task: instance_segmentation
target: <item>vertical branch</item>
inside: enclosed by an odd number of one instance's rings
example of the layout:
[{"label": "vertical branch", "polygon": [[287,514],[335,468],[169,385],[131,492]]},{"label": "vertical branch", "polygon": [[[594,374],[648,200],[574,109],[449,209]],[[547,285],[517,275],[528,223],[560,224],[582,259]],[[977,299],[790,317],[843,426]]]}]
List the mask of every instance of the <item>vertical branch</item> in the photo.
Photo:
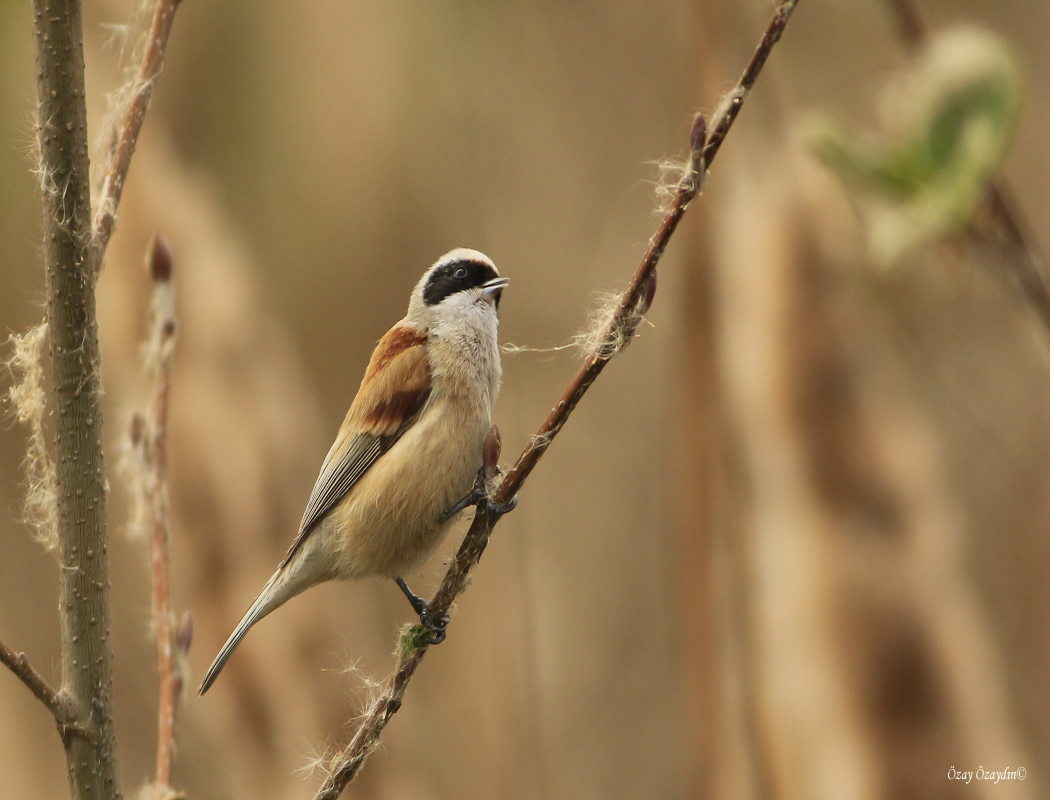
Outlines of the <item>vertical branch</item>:
[{"label": "vertical branch", "polygon": [[102,444],[99,363],[91,240],[91,219],[81,11],[78,0],[33,0],[41,180],[44,204],[44,247],[54,409],[59,548],[63,694],[69,696],[75,725],[65,730],[64,740],[73,800],[120,798],[113,726],[112,681],[105,478]]},{"label": "vertical branch", "polygon": [[148,266],[153,284],[150,332],[145,352],[146,367],[152,386],[150,407],[147,412],[133,414],[130,427],[130,445],[125,451],[120,470],[127,483],[133,511],[129,531],[141,532],[148,539],[152,597],[152,620],[157,649],[158,677],[158,735],[155,779],[144,796],[168,799],[179,795],[171,789],[170,783],[175,754],[175,725],[177,708],[183,684],[181,661],[188,650],[192,633],[192,620],[188,612],[177,629],[171,601],[170,561],[171,522],[167,443],[172,364],[176,339],[171,249],[163,238],[155,236],[148,253]]},{"label": "vertical branch", "polygon": [[155,782],[158,787],[169,787],[175,749],[174,735],[176,708],[183,684],[176,655],[174,621],[171,603],[169,550],[171,531],[167,441],[171,369],[175,343],[174,297],[171,282],[172,258],[169,246],[161,237],[155,237],[150,256],[150,272],[154,283],[153,324],[148,353],[150,366],[154,372],[154,401],[151,437],[148,448],[147,467],[152,471],[146,483],[151,513],[150,560],[152,584],[152,608],[157,647],[159,684],[157,760]]}]

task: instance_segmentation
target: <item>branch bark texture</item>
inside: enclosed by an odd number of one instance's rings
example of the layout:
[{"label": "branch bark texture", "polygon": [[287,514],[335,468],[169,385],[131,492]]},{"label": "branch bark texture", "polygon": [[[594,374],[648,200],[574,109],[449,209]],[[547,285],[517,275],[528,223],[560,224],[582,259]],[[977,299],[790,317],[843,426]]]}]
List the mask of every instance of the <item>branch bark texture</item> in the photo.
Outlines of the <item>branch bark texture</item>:
[{"label": "branch bark texture", "polygon": [[62,651],[62,693],[71,702],[75,723],[63,730],[73,800],[102,800],[120,797],[113,727],[109,591],[105,506],[106,500],[93,261],[81,11],[78,0],[33,0],[41,183],[43,188],[47,307],[50,334],[57,479]]},{"label": "branch bark texture", "polygon": [[[530,442],[491,497],[497,503],[508,503],[518,492],[540,458],[610,359],[630,342],[655,293],[656,267],[687,207],[701,189],[708,165],[712,162],[772,50],[781,36],[799,0],[784,0],[776,6],[773,17],[738,84],[727,94],[712,120],[710,139],[704,117],[698,113],[692,127],[690,160],[667,211],[629,285],[616,305],[599,341]],[[335,800],[356,775],[379,740],[384,727],[401,706],[405,690],[429,646],[430,631],[417,624],[401,640],[396,666],[382,693],[371,704],[349,744],[333,760],[315,800]],[[431,604],[431,613],[437,617],[447,612],[452,603],[467,586],[471,570],[479,562],[497,520],[481,505]],[[491,457],[487,451],[486,466],[492,469]]]}]

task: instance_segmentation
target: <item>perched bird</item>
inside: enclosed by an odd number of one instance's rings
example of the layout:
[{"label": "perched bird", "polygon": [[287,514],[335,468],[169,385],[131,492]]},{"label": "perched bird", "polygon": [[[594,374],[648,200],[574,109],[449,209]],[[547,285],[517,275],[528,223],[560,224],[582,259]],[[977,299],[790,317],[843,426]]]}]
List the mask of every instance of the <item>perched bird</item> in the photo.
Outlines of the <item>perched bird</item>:
[{"label": "perched bird", "polygon": [[296,537],[283,560],[217,655],[198,692],[206,692],[251,626],[291,598],[318,583],[335,579],[351,580],[376,575],[394,578],[438,643],[449,619],[430,619],[428,604],[410,591],[402,576],[422,564],[444,538],[456,513],[472,503],[489,502],[493,513],[505,513],[514,503],[499,508],[486,499],[482,474],[483,450],[502,376],[497,337],[499,301],[508,280],[500,276],[491,260],[477,250],[456,249],[439,259],[423,276],[412,292],[407,315],[383,336],[372,355],[358,391],[316,480]]}]

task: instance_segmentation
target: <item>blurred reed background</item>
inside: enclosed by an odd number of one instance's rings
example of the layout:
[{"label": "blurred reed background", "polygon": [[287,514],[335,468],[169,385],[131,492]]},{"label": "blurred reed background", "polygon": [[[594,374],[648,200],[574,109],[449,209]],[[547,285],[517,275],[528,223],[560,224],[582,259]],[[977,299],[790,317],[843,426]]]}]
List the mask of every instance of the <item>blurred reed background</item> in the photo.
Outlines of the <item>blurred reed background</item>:
[{"label": "blurred reed background", "polygon": [[[1050,338],[1009,280],[1008,257],[978,234],[954,234],[891,272],[871,267],[860,204],[801,144],[796,125],[814,107],[874,126],[880,94],[906,64],[886,2],[803,1],[660,268],[660,291],[640,339],[601,376],[499,527],[443,644],[429,655],[376,754],[346,798],[1038,798],[1050,789],[1050,631],[1044,620],[1050,597]],[[289,544],[318,468],[379,336],[403,314],[412,284],[435,258],[456,245],[483,249],[513,281],[502,302],[501,340],[538,348],[563,343],[584,325],[593,293],[623,288],[654,229],[653,161],[683,153],[693,110],[711,111],[745,65],[771,12],[770,3],[717,0],[581,3],[186,1],[178,14],[167,63],[128,181],[99,293],[109,470],[117,727],[125,791],[130,797],[153,771],[156,689],[145,546],[125,536],[125,498],[114,469],[130,409],[145,398],[139,357],[150,291],[142,257],[155,230],[172,240],[180,327],[172,401],[174,606],[193,610],[195,634],[173,783],[191,798],[309,798],[317,776],[296,771],[349,735],[345,725],[369,695],[365,679],[386,677],[398,627],[412,616],[392,581],[324,586],[301,596],[254,630],[204,700],[191,688]],[[30,167],[34,91],[30,4],[0,4],[0,262],[0,323],[18,333],[41,320],[40,208]],[[1050,6],[1040,0],[932,0],[919,6],[933,29],[968,21],[998,32],[1017,50],[1027,82],[1025,110],[1005,172],[1044,250],[1049,250]],[[56,565],[18,521],[24,432],[10,421],[0,431],[0,637],[51,676],[58,660]],[[63,754],[49,717],[12,676],[0,677],[0,795],[34,799],[66,796]],[[508,355],[497,419],[510,463],[577,367],[565,353]],[[84,6],[90,122],[101,136],[105,93],[120,85],[121,26],[137,15],[131,0],[89,0]],[[1025,782],[951,782],[948,770],[1026,768]],[[457,536],[409,583],[434,588]]]}]

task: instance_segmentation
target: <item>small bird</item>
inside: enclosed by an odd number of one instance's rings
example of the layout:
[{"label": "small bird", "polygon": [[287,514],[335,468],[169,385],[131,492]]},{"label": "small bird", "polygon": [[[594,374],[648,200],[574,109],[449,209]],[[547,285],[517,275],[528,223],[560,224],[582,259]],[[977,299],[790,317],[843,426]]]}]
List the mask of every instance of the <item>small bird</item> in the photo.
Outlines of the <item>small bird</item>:
[{"label": "small bird", "polygon": [[412,292],[407,315],[384,335],[374,350],[359,389],[316,480],[295,539],[281,563],[216,656],[199,690],[203,696],[250,628],[264,616],[313,585],[333,579],[352,580],[374,575],[393,577],[436,642],[443,640],[448,618],[431,619],[428,604],[409,590],[402,576],[424,562],[444,538],[456,513],[471,504],[486,502],[494,514],[509,512],[515,503],[500,505],[488,500],[484,485],[483,450],[502,376],[497,337],[499,301],[509,279],[500,276],[491,260],[479,251],[460,248],[445,254],[424,274]]}]

